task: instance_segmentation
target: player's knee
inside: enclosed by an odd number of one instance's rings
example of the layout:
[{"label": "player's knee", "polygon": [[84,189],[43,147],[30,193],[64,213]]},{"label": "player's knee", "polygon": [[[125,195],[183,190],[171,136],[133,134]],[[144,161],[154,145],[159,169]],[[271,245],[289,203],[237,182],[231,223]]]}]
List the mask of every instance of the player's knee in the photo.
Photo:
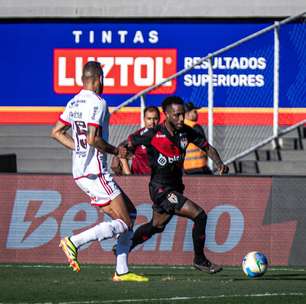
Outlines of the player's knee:
[{"label": "player's knee", "polygon": [[99,224],[98,223],[96,234],[97,239],[100,241],[111,238],[114,236],[113,229],[110,223],[111,222],[103,222]]},{"label": "player's knee", "polygon": [[109,239],[117,235],[119,235],[125,232],[129,229],[126,223],[119,219],[108,222],[103,222],[98,225],[96,231],[96,236],[99,241],[106,240],[104,239]]},{"label": "player's knee", "polygon": [[110,222],[111,226],[112,226],[113,232],[115,235],[124,233],[125,231],[129,230],[129,223],[127,223],[120,219],[117,219]]}]

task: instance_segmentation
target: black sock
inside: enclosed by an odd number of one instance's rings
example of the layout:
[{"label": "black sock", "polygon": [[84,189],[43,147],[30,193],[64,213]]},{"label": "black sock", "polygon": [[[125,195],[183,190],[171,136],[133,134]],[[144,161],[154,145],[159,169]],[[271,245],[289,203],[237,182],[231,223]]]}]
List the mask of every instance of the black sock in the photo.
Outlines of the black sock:
[{"label": "black sock", "polygon": [[155,233],[159,233],[163,231],[163,228],[158,228],[153,226],[151,221],[148,223],[144,224],[137,228],[137,229],[134,233],[132,240],[132,245],[131,243],[130,251],[132,251],[134,247],[145,242],[147,240],[151,238]]},{"label": "black sock", "polygon": [[207,217],[206,213],[203,210],[194,220],[194,224],[192,234],[194,250],[195,257],[194,258],[194,262],[198,264],[198,263],[202,263],[207,260],[204,254],[205,236],[205,231],[206,227]]}]

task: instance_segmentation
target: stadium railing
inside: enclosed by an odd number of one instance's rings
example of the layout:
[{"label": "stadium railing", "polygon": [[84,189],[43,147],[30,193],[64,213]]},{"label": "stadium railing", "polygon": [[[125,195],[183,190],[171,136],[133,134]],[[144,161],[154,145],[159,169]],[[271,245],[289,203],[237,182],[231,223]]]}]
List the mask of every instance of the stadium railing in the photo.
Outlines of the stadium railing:
[{"label": "stadium railing", "polygon": [[[139,92],[115,108],[113,112],[114,113],[140,98],[140,105],[141,109],[140,113],[142,126],[143,124],[143,113],[146,103],[146,95],[150,92],[158,88],[173,79],[183,75],[200,65],[204,62],[208,62],[208,74],[209,78],[208,82],[207,95],[207,129],[208,141],[217,148],[226,163],[232,162],[242,157],[271,141],[279,136],[285,134],[293,128],[306,122],[299,122],[294,126],[280,130],[279,117],[280,83],[279,79],[280,59],[280,28],[289,23],[302,18],[304,19],[306,15],[306,11],[287,18],[281,21],[277,21],[273,24],[224,47],[208,54],[197,61],[193,64],[181,70],[157,84],[147,88]],[[213,58],[238,47],[271,31],[274,31],[273,74],[273,84],[270,85],[273,91],[273,117],[272,130],[265,128],[243,128],[239,126],[227,130],[223,130],[221,136],[218,132],[218,128],[214,123],[214,98],[213,71],[212,60]],[[238,141],[229,140],[225,138],[227,132],[232,139],[235,135]],[[240,145],[240,149],[236,148],[243,137],[244,144]],[[233,142],[232,147],[227,144]]]}]

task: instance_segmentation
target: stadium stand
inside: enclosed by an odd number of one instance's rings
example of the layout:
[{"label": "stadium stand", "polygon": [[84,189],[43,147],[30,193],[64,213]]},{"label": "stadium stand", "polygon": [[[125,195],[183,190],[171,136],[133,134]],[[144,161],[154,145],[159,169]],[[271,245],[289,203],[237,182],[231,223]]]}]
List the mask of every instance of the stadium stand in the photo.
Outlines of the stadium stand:
[{"label": "stadium stand", "polygon": [[[16,154],[17,172],[22,173],[62,173],[71,174],[71,156],[70,152],[62,147],[55,141],[49,139],[49,134],[51,130],[51,126],[37,126],[31,125],[23,126],[11,125],[1,126],[0,143],[0,155]],[[269,143],[229,165],[232,174],[263,175],[306,175],[306,127],[300,127],[287,134]],[[131,133],[137,129],[136,125],[124,126],[119,125],[110,127],[110,142],[117,144],[123,141]],[[2,172],[12,172],[11,166],[2,168]]]},{"label": "stadium stand", "polygon": [[[64,173],[71,174],[71,153],[50,137],[51,126],[43,125],[1,125],[0,140],[0,155],[16,154],[17,168],[17,173]],[[110,141],[116,145],[123,141],[131,133],[137,130],[137,126],[134,125],[126,126],[110,126]],[[1,172],[11,172],[11,167],[3,166]]]},{"label": "stadium stand", "polygon": [[306,143],[306,127],[298,127],[287,134],[274,140],[231,164],[232,172],[239,174],[246,174],[277,175],[306,175],[306,155],[305,151]]}]

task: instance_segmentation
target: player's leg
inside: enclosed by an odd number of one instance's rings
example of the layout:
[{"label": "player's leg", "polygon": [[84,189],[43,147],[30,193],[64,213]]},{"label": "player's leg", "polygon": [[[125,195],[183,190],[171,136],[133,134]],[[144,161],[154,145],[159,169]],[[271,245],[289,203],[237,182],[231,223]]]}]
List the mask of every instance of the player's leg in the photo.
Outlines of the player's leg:
[{"label": "player's leg", "polygon": [[151,218],[150,222],[143,224],[137,228],[132,239],[132,243],[130,249],[130,251],[134,249],[136,246],[143,243],[152,237],[154,234],[163,232],[167,224],[170,220],[172,216],[172,215],[165,213],[160,213],[155,210],[153,210],[152,220]]},{"label": "player's leg", "polygon": [[166,195],[168,190],[163,186],[155,183],[150,182],[149,187],[150,196],[153,203],[153,211],[152,218],[149,222],[142,225],[135,230],[134,236],[132,240],[131,250],[136,246],[142,243],[151,238],[154,234],[162,232],[167,224],[170,220],[174,212],[167,212],[163,207],[163,201]]},{"label": "player's leg", "polygon": [[78,256],[78,249],[82,246],[86,244],[96,240],[100,241],[108,239],[123,233],[129,229],[125,222],[119,219],[114,220],[100,223],[91,228],[84,231],[78,234],[63,238],[60,242],[60,246],[66,255],[71,268],[75,271],[80,272],[80,266],[77,258]]},{"label": "player's leg", "polygon": [[71,237],[67,237],[61,240],[60,245],[67,257],[70,265],[75,271],[80,271],[80,267],[77,258],[78,249],[82,246],[88,243],[96,240],[100,241],[128,232],[132,225],[131,219],[129,215],[128,209],[123,198],[120,190],[110,177],[106,176],[93,176],[89,178],[84,178],[76,181],[77,185],[87,194],[91,197],[91,204],[99,207],[103,209],[112,217],[112,221],[103,222],[98,224],[93,227]]},{"label": "player's leg", "polygon": [[[112,221],[102,222],[91,228],[81,233],[70,237],[71,242],[78,248],[88,243],[96,240],[100,241],[111,238],[115,235],[125,232],[131,226],[131,222],[128,213],[125,209],[125,205],[122,198],[118,203],[119,205],[121,201],[123,211],[115,211],[115,214],[110,214]],[[94,176],[90,178],[84,178],[76,181],[77,185],[87,194],[91,197],[91,204],[99,208],[111,210],[112,201],[121,196],[121,191],[111,179],[111,183],[103,176]]]},{"label": "player's leg", "polygon": [[[221,271],[222,267],[212,263],[208,260],[204,253],[205,240],[206,236],[206,230],[207,216],[204,210],[199,206],[197,204],[186,198],[185,197],[185,201],[181,208],[175,210],[175,214],[181,216],[186,217],[190,219],[194,222],[192,233],[193,244],[194,248],[194,267],[201,271],[205,271],[211,273],[215,273]],[[178,200],[183,200],[183,198],[179,198]],[[179,196],[182,194],[178,194]]]},{"label": "player's leg", "polygon": [[149,278],[133,273],[129,272],[128,265],[128,259],[129,249],[131,245],[131,240],[133,236],[133,227],[136,217],[137,212],[135,207],[131,201],[125,193],[121,189],[121,194],[114,198],[108,206],[103,207],[103,211],[109,215],[110,215],[112,219],[119,219],[126,222],[128,226],[128,229],[122,233],[120,233],[117,239],[116,254],[116,270],[112,280],[115,282],[127,281],[140,282],[147,282]]},{"label": "player's leg", "polygon": [[[100,223],[91,228],[84,231],[78,234],[63,238],[60,242],[60,246],[66,255],[70,266],[73,270],[79,272],[80,270],[80,265],[77,258],[78,256],[78,249],[84,245],[93,241],[101,241],[112,238],[117,235],[123,234],[130,229],[131,223],[130,218],[126,216],[124,212],[118,213],[117,211],[116,216],[112,215],[112,220],[110,221]],[[99,207],[103,208],[101,201],[99,203]],[[105,205],[106,206],[110,204],[108,201]],[[124,208],[126,206],[123,204]]]},{"label": "player's leg", "polygon": [[205,232],[207,217],[203,209],[198,206],[191,201],[187,199],[182,207],[178,211],[177,209],[175,213],[180,216],[186,217],[192,220],[194,223],[192,232],[192,236],[195,256],[194,259],[197,262],[201,262],[205,260],[204,250],[203,252],[205,241]]},{"label": "player's leg", "polygon": [[[120,235],[117,239],[117,243],[115,246],[115,253],[117,261],[116,268],[116,273],[120,274],[127,273],[128,271],[128,262],[127,264],[128,255],[132,243],[133,233],[134,235],[133,228],[133,227],[127,231],[123,234]],[[137,211],[135,207],[127,195],[121,190],[129,215],[130,219],[132,223],[132,226],[134,226],[137,214]]]},{"label": "player's leg", "polygon": [[[119,221],[103,222],[78,234],[63,238],[60,242],[60,246],[64,252],[68,260],[70,266],[75,271],[80,272],[80,266],[77,258],[78,256],[78,249],[84,245],[95,240],[101,240],[111,238],[115,232],[119,233],[128,229],[127,224],[123,220]],[[104,177],[95,176],[81,178],[75,181],[79,188],[91,198],[91,204],[100,207],[108,205],[110,203],[110,199],[109,195],[112,194],[115,196],[120,194],[120,192],[108,185]]]},{"label": "player's leg", "polygon": [[120,275],[128,273],[128,267],[127,258],[129,250],[131,243],[131,239],[133,235],[133,226],[136,216],[136,210],[134,206],[126,195],[122,191],[121,195],[117,196],[111,203],[111,204],[103,208],[103,211],[109,215],[113,219],[121,219],[128,224],[128,229],[123,233],[117,235],[116,256],[117,263],[116,264],[116,273]]}]

